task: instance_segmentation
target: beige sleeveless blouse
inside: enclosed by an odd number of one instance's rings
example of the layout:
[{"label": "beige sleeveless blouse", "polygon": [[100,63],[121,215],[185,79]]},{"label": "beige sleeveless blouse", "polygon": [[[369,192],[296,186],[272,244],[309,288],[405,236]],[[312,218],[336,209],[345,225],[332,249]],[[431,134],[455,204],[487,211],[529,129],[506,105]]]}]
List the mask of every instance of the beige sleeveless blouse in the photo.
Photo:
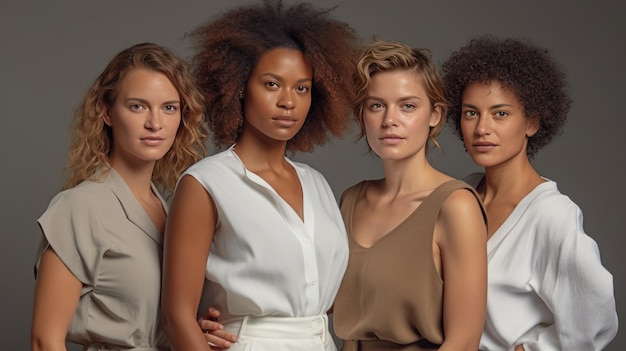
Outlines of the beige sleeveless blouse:
[{"label": "beige sleeveless blouse", "polygon": [[442,319],[443,283],[434,263],[432,244],[435,222],[442,205],[450,194],[457,189],[468,189],[479,199],[472,186],[458,180],[451,180],[437,187],[410,216],[369,248],[365,248],[352,241],[352,217],[356,200],[363,187],[364,181],[346,190],[341,207],[341,211],[348,232],[350,253],[348,266],[334,305],[334,326],[337,336],[344,340],[344,350],[436,350],[444,340]]}]

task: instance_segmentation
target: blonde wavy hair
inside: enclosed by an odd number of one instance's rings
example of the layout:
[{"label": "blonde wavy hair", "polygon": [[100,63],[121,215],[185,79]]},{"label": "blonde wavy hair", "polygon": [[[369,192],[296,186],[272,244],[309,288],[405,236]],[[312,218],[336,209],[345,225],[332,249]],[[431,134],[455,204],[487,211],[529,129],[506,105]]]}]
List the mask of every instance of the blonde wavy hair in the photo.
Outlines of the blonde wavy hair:
[{"label": "blonde wavy hair", "polygon": [[172,191],[178,178],[185,169],[206,155],[206,142],[208,131],[204,118],[204,99],[197,89],[188,64],[174,55],[170,50],[152,43],[141,43],[123,50],[113,58],[88,90],[76,111],[71,129],[71,139],[66,170],[67,175],[63,189],[70,188],[91,177],[100,167],[109,167],[108,160],[112,144],[112,129],[104,123],[104,117],[115,102],[121,83],[128,72],[134,69],[141,68],[161,73],[167,76],[178,92],[181,100],[181,120],[174,143],[164,157],[156,162],[151,180],[164,191]]},{"label": "blonde wavy hair", "polygon": [[430,51],[426,49],[414,48],[402,43],[387,41],[375,38],[372,44],[367,47],[357,62],[357,71],[354,81],[356,92],[356,96],[353,106],[353,115],[360,128],[359,140],[365,136],[366,132],[363,117],[364,103],[373,75],[379,72],[405,70],[414,72],[417,76],[421,77],[432,109],[440,108],[441,119],[437,125],[430,128],[429,139],[435,146],[441,148],[436,138],[441,132],[445,125],[448,106],[444,85],[442,79],[438,73]]}]

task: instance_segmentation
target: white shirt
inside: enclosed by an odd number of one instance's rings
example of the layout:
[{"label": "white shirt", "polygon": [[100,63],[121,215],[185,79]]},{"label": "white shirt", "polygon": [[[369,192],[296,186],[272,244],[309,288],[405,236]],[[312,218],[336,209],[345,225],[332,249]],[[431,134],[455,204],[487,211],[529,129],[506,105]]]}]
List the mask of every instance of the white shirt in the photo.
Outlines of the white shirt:
[{"label": "white shirt", "polygon": [[[582,212],[577,205],[559,191],[555,182],[547,180],[523,198],[506,220],[488,241],[488,295],[485,327],[480,344],[480,350],[510,350],[522,343],[526,351],[541,350],[579,350],[584,351],[601,350],[616,336],[618,324],[615,304],[612,275],[602,266],[596,242],[584,233]],[[477,186],[484,174],[472,174],[466,180],[470,185]]]},{"label": "white shirt", "polygon": [[288,161],[295,169],[299,177],[303,194],[303,221],[298,215],[262,178],[247,170],[232,148],[200,161],[185,172],[199,181],[210,194],[216,206],[218,216],[215,233],[206,268],[206,281],[202,305],[215,306],[225,315],[241,315],[299,317],[323,315],[332,305],[347,265],[348,255],[348,245],[346,232],[336,200],[327,182],[319,172],[304,164]]}]

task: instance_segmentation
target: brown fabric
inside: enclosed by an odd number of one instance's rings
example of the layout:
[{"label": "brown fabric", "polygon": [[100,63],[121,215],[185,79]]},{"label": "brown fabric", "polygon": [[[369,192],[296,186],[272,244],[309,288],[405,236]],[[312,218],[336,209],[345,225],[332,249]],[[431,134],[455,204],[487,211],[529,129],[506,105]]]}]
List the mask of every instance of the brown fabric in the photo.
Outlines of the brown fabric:
[{"label": "brown fabric", "polygon": [[391,342],[379,340],[350,340],[344,341],[341,351],[390,351],[394,350],[409,351],[430,351],[439,349],[439,345],[432,344],[423,338],[421,341],[405,345],[398,344]]},{"label": "brown fabric", "polygon": [[[478,197],[473,188],[464,182],[452,179],[435,189],[409,217],[369,248],[363,248],[353,241],[352,225],[355,202],[363,188],[364,181],[347,190],[344,196],[341,210],[349,237],[350,253],[348,266],[334,304],[334,326],[336,335],[347,342],[343,350],[425,350],[436,349],[444,340],[442,319],[443,283],[435,267],[433,255],[433,235],[436,219],[443,204],[451,193],[459,189],[467,189],[473,193],[479,203]],[[399,348],[389,345],[381,348],[383,344],[363,342],[356,348],[354,340],[382,340],[396,344]]]}]

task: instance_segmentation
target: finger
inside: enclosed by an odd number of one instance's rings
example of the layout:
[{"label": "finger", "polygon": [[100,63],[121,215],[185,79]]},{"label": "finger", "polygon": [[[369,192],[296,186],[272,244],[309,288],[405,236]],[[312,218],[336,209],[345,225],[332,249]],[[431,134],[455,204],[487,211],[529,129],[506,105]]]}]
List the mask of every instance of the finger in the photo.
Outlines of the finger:
[{"label": "finger", "polygon": [[211,345],[214,350],[215,346],[223,348],[228,348],[232,346],[232,342],[210,333],[204,333],[205,338],[207,342]]},{"label": "finger", "polygon": [[216,330],[212,332],[209,333],[224,340],[226,340],[232,342],[236,342],[237,340],[237,336],[225,330]]},{"label": "finger", "polygon": [[213,307],[209,307],[208,311],[207,312],[207,316],[209,316],[212,318],[219,318],[219,317],[221,314],[221,312],[217,309]]},{"label": "finger", "polygon": [[222,324],[216,321],[214,321],[206,319],[200,319],[198,322],[202,330],[212,332],[212,331],[221,330],[224,328]]}]

